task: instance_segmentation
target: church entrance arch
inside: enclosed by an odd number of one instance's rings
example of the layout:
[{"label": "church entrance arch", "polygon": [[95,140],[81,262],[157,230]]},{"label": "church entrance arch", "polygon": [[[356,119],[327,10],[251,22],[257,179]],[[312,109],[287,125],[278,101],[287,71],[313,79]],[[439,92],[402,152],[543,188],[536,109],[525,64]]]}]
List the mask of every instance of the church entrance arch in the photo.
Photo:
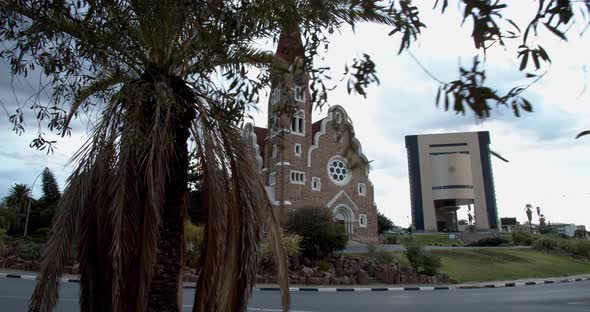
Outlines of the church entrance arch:
[{"label": "church entrance arch", "polygon": [[343,225],[347,234],[347,235],[351,236],[353,234],[354,230],[353,224],[354,220],[354,215],[352,209],[346,205],[342,204],[335,206],[333,213],[335,222]]}]

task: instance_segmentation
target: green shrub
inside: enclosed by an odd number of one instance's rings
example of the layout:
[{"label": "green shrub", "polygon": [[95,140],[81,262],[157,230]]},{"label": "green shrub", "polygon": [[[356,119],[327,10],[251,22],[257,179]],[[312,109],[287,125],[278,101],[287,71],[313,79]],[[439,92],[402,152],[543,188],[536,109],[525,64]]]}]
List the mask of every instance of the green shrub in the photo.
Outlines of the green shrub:
[{"label": "green shrub", "polygon": [[382,264],[390,264],[395,260],[395,256],[390,252],[382,251],[380,252],[376,252],[372,257],[377,263]]},{"label": "green shrub", "polygon": [[407,239],[403,241],[405,248],[404,253],[410,264],[413,269],[418,273],[426,274],[431,276],[437,274],[438,270],[441,266],[441,261],[439,257],[428,252],[424,250],[422,246],[419,243],[412,239]]},{"label": "green shrub", "polygon": [[562,239],[559,243],[559,247],[563,250],[567,252],[578,256],[590,258],[590,241],[586,240],[572,239]]},{"label": "green shrub", "polygon": [[0,246],[5,244],[6,239],[7,237],[6,230],[2,228],[0,228]]},{"label": "green shrub", "polygon": [[24,240],[16,245],[16,256],[21,259],[26,260],[41,260],[41,253],[42,245],[38,243],[28,240]]},{"label": "green shrub", "polygon": [[334,222],[331,211],[326,208],[311,208],[301,208],[292,210],[289,214],[286,225],[286,229],[288,233],[300,235],[303,238],[301,242],[302,254],[311,259],[321,259],[335,251],[343,250],[347,245],[348,237],[343,226]]},{"label": "green shrub", "polygon": [[398,244],[399,242],[399,238],[397,235],[395,236],[386,237],[384,240],[384,244]]},{"label": "green shrub", "polygon": [[[300,244],[301,244],[302,237],[298,235],[294,234],[287,234],[281,231],[281,244],[286,255],[290,258],[298,256],[300,252],[301,248]],[[263,253],[262,257],[264,262],[273,262],[274,257],[271,246],[268,242],[263,242]]]},{"label": "green shrub", "polygon": [[318,270],[321,271],[328,271],[330,267],[330,266],[328,261],[324,259],[320,259],[318,263]]},{"label": "green shrub", "polygon": [[535,239],[532,243],[533,248],[537,250],[547,251],[551,251],[555,250],[558,246],[558,242],[555,240],[549,237],[543,236],[540,237]]},{"label": "green shrub", "polygon": [[526,230],[522,228],[517,228],[516,230],[511,233],[512,237],[512,239],[515,245],[523,245],[527,246],[532,244],[533,239],[533,235]]}]

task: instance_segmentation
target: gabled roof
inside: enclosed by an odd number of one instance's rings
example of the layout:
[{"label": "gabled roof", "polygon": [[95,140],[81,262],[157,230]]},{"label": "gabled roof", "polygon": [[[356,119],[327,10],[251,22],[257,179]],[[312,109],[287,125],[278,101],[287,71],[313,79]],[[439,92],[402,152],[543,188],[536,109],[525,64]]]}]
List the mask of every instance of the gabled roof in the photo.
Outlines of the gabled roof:
[{"label": "gabled roof", "polygon": [[268,135],[268,130],[267,128],[259,127],[254,127],[254,132],[256,136],[256,142],[259,147],[260,156],[264,161],[264,147],[266,143],[266,139]]},{"label": "gabled roof", "polygon": [[321,123],[326,117],[323,118],[317,121],[312,124],[312,144],[316,143],[315,142],[315,134],[321,130]]},{"label": "gabled roof", "polygon": [[359,209],[357,205],[354,202],[347,194],[344,190],[340,190],[326,205],[327,208],[332,208],[332,207],[338,200],[342,199],[343,201],[348,203],[354,210],[358,211]]}]

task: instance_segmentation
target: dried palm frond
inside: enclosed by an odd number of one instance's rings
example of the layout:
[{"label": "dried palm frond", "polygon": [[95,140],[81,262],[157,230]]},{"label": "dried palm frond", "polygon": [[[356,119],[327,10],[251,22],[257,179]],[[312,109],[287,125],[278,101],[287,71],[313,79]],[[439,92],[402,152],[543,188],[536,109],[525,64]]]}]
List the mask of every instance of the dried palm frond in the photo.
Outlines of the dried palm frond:
[{"label": "dried palm frond", "polygon": [[199,276],[193,311],[244,311],[256,278],[256,269],[260,252],[261,233],[263,229],[269,237],[278,260],[279,278],[282,288],[283,308],[287,310],[289,301],[286,259],[280,244],[280,233],[276,217],[258,175],[253,157],[249,151],[245,140],[237,127],[224,123],[216,123],[209,118],[205,110],[201,110],[192,130],[197,143],[197,153],[203,161],[204,180],[202,185],[207,195],[203,204],[207,209],[207,222],[204,241],[201,252]]}]

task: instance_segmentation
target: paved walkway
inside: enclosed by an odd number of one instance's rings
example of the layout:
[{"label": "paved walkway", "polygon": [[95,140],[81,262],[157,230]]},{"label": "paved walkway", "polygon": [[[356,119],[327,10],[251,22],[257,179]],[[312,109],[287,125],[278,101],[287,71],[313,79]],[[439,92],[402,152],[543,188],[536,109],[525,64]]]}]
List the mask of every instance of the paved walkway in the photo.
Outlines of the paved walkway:
[{"label": "paved walkway", "polygon": [[[495,248],[512,249],[529,249],[533,247],[529,246],[508,246],[486,247],[465,247],[443,246],[428,246],[428,245],[423,247],[427,250],[454,250],[477,249]],[[368,245],[356,244],[354,245],[348,245],[341,253],[368,253]],[[376,251],[404,251],[405,249],[403,245],[374,245]]]}]

